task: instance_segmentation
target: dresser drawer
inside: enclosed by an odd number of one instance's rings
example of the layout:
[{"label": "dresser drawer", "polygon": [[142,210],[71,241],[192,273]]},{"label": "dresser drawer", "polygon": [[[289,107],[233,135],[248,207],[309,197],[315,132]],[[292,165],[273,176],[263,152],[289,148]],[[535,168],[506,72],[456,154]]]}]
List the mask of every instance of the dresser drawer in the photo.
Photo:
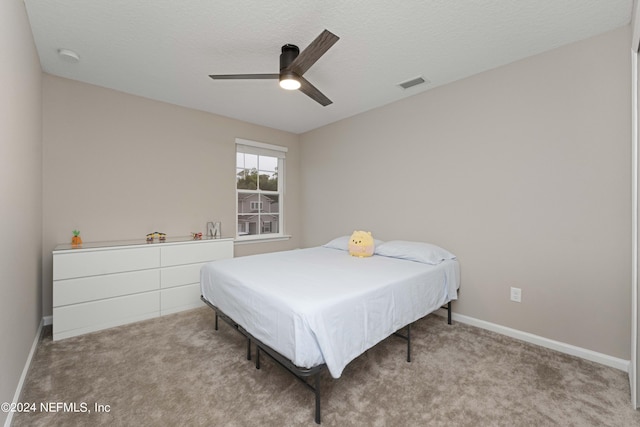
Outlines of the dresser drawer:
[{"label": "dresser drawer", "polygon": [[200,270],[205,263],[198,263],[196,264],[191,264],[180,266],[162,268],[160,271],[160,278],[161,288],[167,288],[184,285],[198,283],[200,282]]},{"label": "dresser drawer", "polygon": [[200,283],[193,284],[184,286],[165,289],[161,289],[161,315],[164,315],[184,310],[200,307],[205,305],[200,298]]},{"label": "dresser drawer", "polygon": [[54,282],[53,301],[53,306],[55,307],[84,302],[127,295],[155,290],[158,290],[160,286],[160,273],[158,269],[146,270],[97,276],[60,280]]},{"label": "dresser drawer", "polygon": [[160,301],[160,293],[156,291],[84,303],[61,307],[53,307],[53,314],[54,319],[53,328],[53,339],[57,340],[102,329],[125,324],[136,321],[152,318],[159,315]]},{"label": "dresser drawer", "polygon": [[57,280],[101,275],[106,274],[156,268],[160,266],[160,247],[145,247],[143,248],[138,248],[111,250],[105,250],[54,254],[53,271],[53,280]]},{"label": "dresser drawer", "polygon": [[202,263],[214,260],[229,258],[233,257],[233,241],[215,241],[192,244],[176,245],[161,247],[161,267],[185,264]]}]

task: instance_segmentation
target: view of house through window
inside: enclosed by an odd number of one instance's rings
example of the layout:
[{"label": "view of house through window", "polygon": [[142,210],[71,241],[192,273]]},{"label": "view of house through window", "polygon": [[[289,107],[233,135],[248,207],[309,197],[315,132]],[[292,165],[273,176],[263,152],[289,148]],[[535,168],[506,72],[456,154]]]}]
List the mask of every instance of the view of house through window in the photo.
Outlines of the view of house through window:
[{"label": "view of house through window", "polygon": [[239,238],[250,236],[257,237],[281,234],[282,208],[282,172],[284,164],[284,151],[263,148],[268,145],[255,142],[256,146],[237,143],[236,166],[237,220],[237,234]]}]

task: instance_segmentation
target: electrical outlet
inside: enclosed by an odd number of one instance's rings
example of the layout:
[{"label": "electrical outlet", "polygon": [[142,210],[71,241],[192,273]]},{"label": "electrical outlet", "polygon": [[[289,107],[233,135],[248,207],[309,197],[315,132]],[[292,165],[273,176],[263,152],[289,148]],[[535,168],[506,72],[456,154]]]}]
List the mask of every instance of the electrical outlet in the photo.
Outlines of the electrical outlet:
[{"label": "electrical outlet", "polygon": [[510,287],[510,297],[511,301],[517,302],[519,303],[521,302],[522,292],[521,288]]}]

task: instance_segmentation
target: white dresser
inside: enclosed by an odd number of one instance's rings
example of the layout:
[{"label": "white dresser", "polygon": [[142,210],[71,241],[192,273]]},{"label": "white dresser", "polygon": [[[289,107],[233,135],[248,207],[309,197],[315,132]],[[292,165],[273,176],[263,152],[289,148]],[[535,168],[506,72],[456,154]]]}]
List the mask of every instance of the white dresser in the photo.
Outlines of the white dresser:
[{"label": "white dresser", "polygon": [[84,243],[80,248],[73,248],[70,244],[57,246],[53,253],[53,339],[57,340],[201,306],[200,293],[200,269],[206,262],[233,257],[233,239],[229,238],[193,240],[186,238],[173,238],[163,242],[149,243],[138,241]]}]

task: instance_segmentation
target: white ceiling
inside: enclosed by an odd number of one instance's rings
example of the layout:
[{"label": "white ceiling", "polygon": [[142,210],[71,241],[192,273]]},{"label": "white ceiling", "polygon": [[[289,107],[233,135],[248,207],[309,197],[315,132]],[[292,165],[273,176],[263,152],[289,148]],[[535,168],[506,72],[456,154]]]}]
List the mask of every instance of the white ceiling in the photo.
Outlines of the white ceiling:
[{"label": "white ceiling", "polygon": [[[633,0],[288,0],[271,1],[238,0],[25,0],[37,49],[44,72],[141,96],[296,133],[300,133],[529,56],[626,25],[631,19]],[[305,74],[306,78],[332,100],[333,104],[323,107],[300,92],[280,89],[276,80],[213,81],[208,74],[278,73],[280,47],[288,42],[304,49],[325,28],[339,36],[340,40]],[[404,90],[396,84],[421,75],[431,83]],[[56,54],[59,48],[71,49],[80,56],[79,63],[67,63]]]}]

